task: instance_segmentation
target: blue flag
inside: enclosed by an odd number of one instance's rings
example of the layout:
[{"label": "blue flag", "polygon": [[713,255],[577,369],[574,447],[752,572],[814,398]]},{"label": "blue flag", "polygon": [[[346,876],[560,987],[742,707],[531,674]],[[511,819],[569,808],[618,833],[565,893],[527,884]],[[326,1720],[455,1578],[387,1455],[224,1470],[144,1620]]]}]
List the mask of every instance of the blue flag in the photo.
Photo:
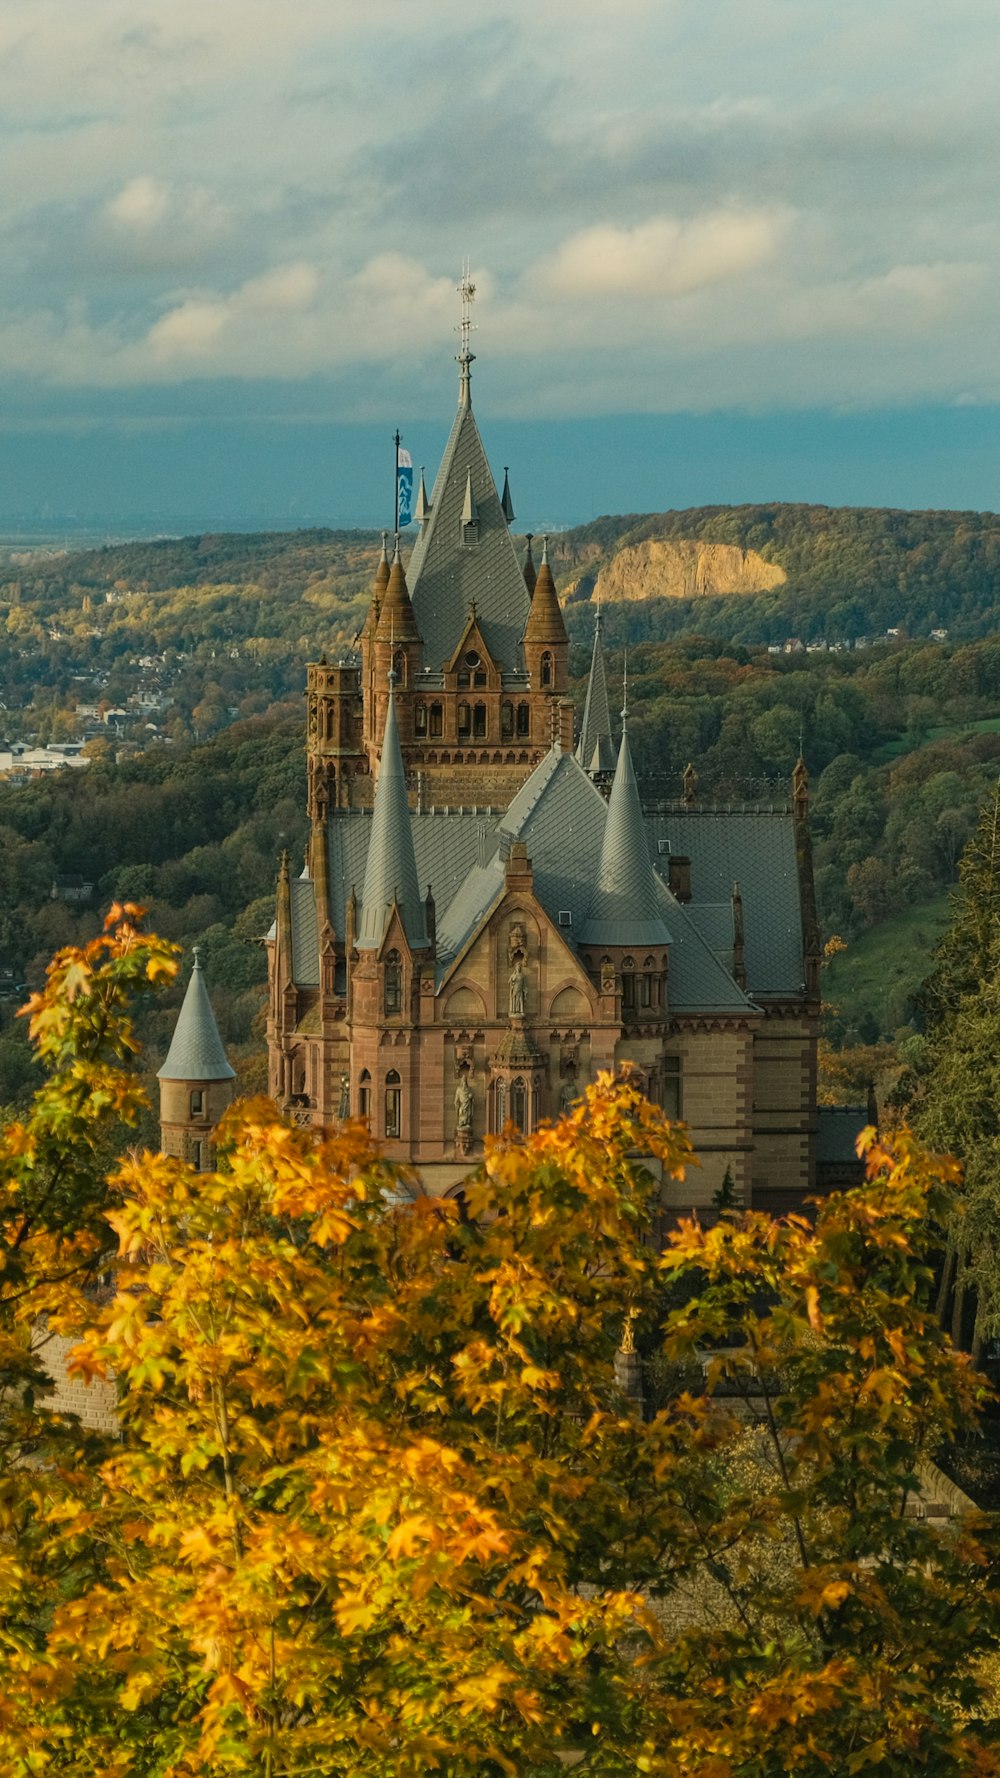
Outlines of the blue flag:
[{"label": "blue flag", "polygon": [[409,452],[398,448],[397,457],[397,492],[398,526],[401,530],[411,523],[413,508],[413,470],[412,459]]}]

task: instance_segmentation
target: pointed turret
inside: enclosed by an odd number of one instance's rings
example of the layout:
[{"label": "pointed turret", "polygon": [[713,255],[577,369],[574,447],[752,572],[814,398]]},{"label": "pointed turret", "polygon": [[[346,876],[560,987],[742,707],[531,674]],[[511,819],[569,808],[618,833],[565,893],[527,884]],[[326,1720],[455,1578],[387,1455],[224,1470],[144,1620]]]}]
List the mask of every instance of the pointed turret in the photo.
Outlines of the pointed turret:
[{"label": "pointed turret", "polygon": [[467,476],[465,492],[463,502],[461,521],[463,528],[478,525],[478,513],[474,496],[470,469]]},{"label": "pointed turret", "polygon": [[397,532],[393,557],[383,598],[376,632],[379,643],[391,642],[397,644],[420,642],[420,635],[409,594],[401,557],[399,536]]},{"label": "pointed turret", "polygon": [[383,940],[388,913],[394,902],[398,906],[408,942],[413,949],[427,948],[426,907],[420,894],[405,776],[397,723],[393,684],[391,678],[366,867],[362,904],[356,943],[359,950],[378,949]]},{"label": "pointed turret", "polygon": [[156,1078],[165,1081],[218,1081],[235,1079],[235,1072],[227,1059],[206,987],[196,947],[193,968],[165,1061]]},{"label": "pointed turret", "polygon": [[533,534],[526,533],[526,552],[523,570],[524,582],[529,595],[533,594],[537,579],[537,573],[533,559],[532,548]]},{"label": "pointed turret", "polygon": [[513,523],[515,514],[509,482],[509,468],[504,466],[504,484],[501,499],[501,509],[509,527]]},{"label": "pointed turret", "polygon": [[424,475],[424,467],[421,465],[420,476],[420,481],[415,511],[415,517],[418,523],[422,525],[428,518],[431,510],[431,506],[426,489]]},{"label": "pointed turret", "polygon": [[530,609],[524,632],[524,643],[567,644],[568,638],[551,570],[548,561],[548,538],[543,540],[542,560],[538,572]]},{"label": "pointed turret", "polygon": [[381,534],[381,552],[374,583],[374,597],[380,603],[388,583],[390,575],[390,565],[387,548],[388,533],[384,530]]},{"label": "pointed turret", "polygon": [[593,649],[581,729],[576,755],[578,763],[594,777],[607,775],[615,770],[616,758],[611,729],[611,723],[605,666],[601,637],[601,612],[599,604],[596,611]]},{"label": "pointed turret", "polygon": [[628,946],[666,945],[671,937],[662,917],[656,879],[650,861],[638,788],[632,763],[623,710],[623,732],[607,812],[596,884],[579,942],[589,945]]},{"label": "pointed turret", "polygon": [[213,1138],[215,1127],[232,1101],[235,1073],[227,1058],[210,1001],[195,946],[193,968],[165,1061],[156,1076],[160,1083],[160,1131],[162,1152],[185,1160],[200,1171],[214,1165]]}]

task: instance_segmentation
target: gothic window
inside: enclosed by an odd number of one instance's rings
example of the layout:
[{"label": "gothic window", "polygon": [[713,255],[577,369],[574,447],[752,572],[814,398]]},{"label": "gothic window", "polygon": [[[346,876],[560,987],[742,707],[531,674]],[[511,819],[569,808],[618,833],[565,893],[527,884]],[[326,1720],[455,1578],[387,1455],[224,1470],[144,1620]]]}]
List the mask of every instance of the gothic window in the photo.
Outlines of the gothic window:
[{"label": "gothic window", "polygon": [[506,1083],[502,1080],[497,1080],[495,1094],[496,1114],[495,1125],[497,1133],[502,1131],[507,1120],[507,1104]]},{"label": "gothic window", "polygon": [[501,739],[508,740],[513,736],[514,728],[514,712],[513,705],[508,701],[504,701],[501,706]]},{"label": "gothic window", "polygon": [[402,960],[399,952],[394,949],[387,956],[384,966],[384,1008],[386,1016],[398,1015],[402,1007]]},{"label": "gothic window", "polygon": [[204,1093],[203,1089],[193,1089],[190,1095],[190,1114],[191,1118],[203,1116],[204,1112]]},{"label": "gothic window", "polygon": [[487,733],[487,712],[485,703],[477,702],[473,709],[473,734],[475,738],[484,739]]},{"label": "gothic window", "polygon": [[386,1138],[399,1138],[401,1134],[401,1096],[400,1075],[394,1070],[390,1070],[386,1075],[385,1098],[385,1127],[384,1131]]},{"label": "gothic window", "polygon": [[524,1080],[519,1077],[511,1082],[510,1089],[510,1109],[509,1114],[511,1122],[522,1132],[526,1130],[527,1098]]},{"label": "gothic window", "polygon": [[457,715],[457,728],[458,736],[463,739],[468,738],[471,731],[471,707],[467,702],[463,701],[458,704]]},{"label": "gothic window", "polygon": [[359,1117],[364,1120],[370,1120],[371,1114],[371,1077],[369,1071],[366,1069],[361,1072],[359,1079],[359,1092],[358,1096],[359,1112]]},{"label": "gothic window", "polygon": [[681,1115],[681,1058],[676,1055],[669,1055],[664,1057],[662,1065],[663,1082],[662,1101],[663,1110],[670,1119],[679,1119]]},{"label": "gothic window", "polygon": [[430,708],[430,734],[432,738],[441,738],[443,731],[443,711],[441,703],[433,703]]},{"label": "gothic window", "polygon": [[517,707],[517,736],[528,736],[530,732],[530,705],[526,702],[520,702]]},{"label": "gothic window", "polygon": [[393,670],[396,676],[396,682],[401,688],[406,686],[406,656],[404,652],[397,650],[393,657]]},{"label": "gothic window", "polygon": [[418,701],[415,706],[414,713],[414,734],[422,738],[427,732],[427,707],[424,702]]},{"label": "gothic window", "polygon": [[634,959],[626,956],[622,961],[622,1004],[623,1010],[634,1010],[637,1004],[636,985],[636,980],[634,972]]},{"label": "gothic window", "polygon": [[541,656],[541,685],[544,687],[551,687],[553,680],[553,658],[551,654],[547,652]]}]

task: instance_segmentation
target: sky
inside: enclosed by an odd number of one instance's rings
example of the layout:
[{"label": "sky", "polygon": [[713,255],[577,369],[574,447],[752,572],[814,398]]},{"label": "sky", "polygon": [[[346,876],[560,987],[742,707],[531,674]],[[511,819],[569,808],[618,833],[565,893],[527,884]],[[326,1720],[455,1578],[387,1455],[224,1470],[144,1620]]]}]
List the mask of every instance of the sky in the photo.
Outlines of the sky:
[{"label": "sky", "polygon": [[982,0],[714,0],[362,0],[0,0],[0,523],[27,525],[68,515],[107,523],[384,524],[390,516],[393,430],[431,478],[455,407],[459,274],[467,257],[476,285],[473,402],[496,471],[509,461],[519,522],[536,530],[616,512],[746,500],[1000,508],[1000,109],[1000,23]]}]

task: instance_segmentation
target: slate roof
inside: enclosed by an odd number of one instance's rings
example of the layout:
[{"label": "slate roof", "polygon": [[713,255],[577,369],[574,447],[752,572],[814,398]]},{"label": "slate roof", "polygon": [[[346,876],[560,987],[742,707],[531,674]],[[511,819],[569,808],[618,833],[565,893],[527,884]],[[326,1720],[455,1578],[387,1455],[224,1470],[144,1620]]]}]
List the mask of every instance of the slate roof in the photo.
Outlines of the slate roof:
[{"label": "slate roof", "polygon": [[426,915],[420,889],[391,678],[361,902],[357,943],[358,949],[377,949],[383,940],[388,913],[394,899],[398,904],[406,936],[415,949],[427,945]]},{"label": "slate roof", "polygon": [[576,756],[583,769],[591,772],[614,770],[615,758],[605,666],[601,637],[601,614],[599,608],[595,617],[594,641],[580,736]]},{"label": "slate roof", "polygon": [[194,964],[166,1058],[156,1077],[161,1080],[198,1081],[226,1080],[235,1078],[235,1071],[228,1062],[208,994],[203,973],[196,953]]},{"label": "slate roof", "polygon": [[857,1138],[869,1123],[866,1108],[853,1106],[820,1106],[817,1115],[817,1164],[822,1165],[842,1165],[852,1163],[860,1168],[856,1148]]},{"label": "slate roof", "polygon": [[[757,994],[798,992],[801,981],[801,925],[791,816],[685,810],[642,817],[656,921],[670,933],[670,1003],[679,1013],[750,1012]],[[464,810],[409,813],[420,892],[432,886],[437,910],[438,978],[441,982],[504,892],[504,860],[514,839],[524,840],[532,862],[536,895],[555,922],[568,913],[570,923],[559,926],[570,946],[580,940],[597,876],[610,808],[572,755],[551,749],[524,784],[503,817]],[[328,822],[331,910],[336,931],[344,933],[347,896],[364,883],[374,817],[364,811],[338,811]],[[305,878],[291,884],[295,981],[305,987],[319,985],[314,885]],[[690,853],[695,894],[703,889],[710,900],[680,904],[666,886],[667,858],[659,855],[656,839],[671,835],[674,851]],[[742,993],[731,976],[732,925],[731,888],[738,877],[742,891],[750,987]]]},{"label": "slate roof", "polygon": [[623,730],[603,834],[595,885],[580,939],[589,944],[641,946],[670,944],[670,933],[664,925],[645,833],[644,822],[627,734]]},{"label": "slate roof", "polygon": [[748,992],[752,998],[798,995],[803,989],[803,930],[793,816],[791,812],[679,806],[645,814],[645,824],[653,860],[665,876],[668,859],[659,856],[658,841],[668,842],[674,852],[691,857],[692,906],[729,901],[734,881],[740,884],[745,923],[744,954]]},{"label": "slate roof", "polygon": [[[464,399],[459,407],[431,495],[430,512],[409,561],[408,574],[411,602],[424,646],[424,664],[435,672],[453,655],[473,601],[490,655],[503,671],[520,666],[519,646],[529,611],[529,596],[471,407]],[[462,544],[462,513],[470,483],[477,519],[475,543]]]}]

